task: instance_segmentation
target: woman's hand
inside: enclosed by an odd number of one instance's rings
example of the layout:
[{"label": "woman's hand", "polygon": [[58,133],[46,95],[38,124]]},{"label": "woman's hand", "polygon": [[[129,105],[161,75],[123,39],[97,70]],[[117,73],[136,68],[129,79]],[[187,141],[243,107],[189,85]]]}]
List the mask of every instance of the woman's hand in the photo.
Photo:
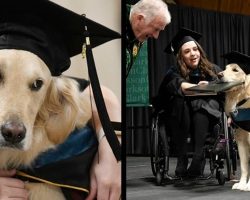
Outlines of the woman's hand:
[{"label": "woman's hand", "polygon": [[209,82],[207,81],[200,81],[198,84],[198,85],[209,84]]},{"label": "woman's hand", "polygon": [[[91,168],[90,179],[90,192],[86,200],[92,200],[97,198],[97,200],[119,200],[121,195],[121,162],[117,162],[112,150],[106,138],[101,136],[100,133],[102,131],[102,125],[100,121],[98,112],[94,100],[92,103],[92,112],[93,126],[97,134],[97,138],[99,138],[99,143],[98,152],[97,152]],[[121,105],[114,93],[109,89],[103,86],[101,87],[106,107],[111,121],[121,122]],[[90,86],[90,90],[85,90],[85,92],[88,96],[92,90]]]},{"label": "woman's hand", "polygon": [[119,200],[121,195],[121,161],[117,162],[117,161],[107,141],[106,137],[103,137],[100,142],[98,152],[95,157],[91,170],[91,181],[90,193],[87,198],[86,200],[91,200],[96,198],[97,196],[97,200]]},{"label": "woman's hand", "polygon": [[14,176],[16,172],[15,170],[0,170],[0,200],[28,200],[28,192],[24,187],[24,182],[18,179],[14,178],[11,177]]}]

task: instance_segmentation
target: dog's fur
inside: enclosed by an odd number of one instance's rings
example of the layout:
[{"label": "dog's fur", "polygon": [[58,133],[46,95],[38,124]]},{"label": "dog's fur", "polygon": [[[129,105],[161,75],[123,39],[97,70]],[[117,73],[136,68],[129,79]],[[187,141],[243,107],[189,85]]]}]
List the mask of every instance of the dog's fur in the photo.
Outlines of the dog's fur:
[{"label": "dog's fur", "polygon": [[[242,100],[250,97],[250,75],[246,75],[242,69],[236,64],[229,64],[224,71],[220,73],[222,77],[221,79],[225,82],[236,81],[244,81],[244,84],[239,86],[234,87],[226,92],[225,111],[228,114],[235,110],[236,105]],[[235,137],[237,142],[240,159],[241,177],[239,183],[235,183],[232,188],[233,189],[243,190],[246,191],[250,191],[250,182],[249,175],[250,177],[249,167],[250,145],[250,133],[240,128],[237,127]],[[249,100],[240,107],[250,108],[250,100]]]},{"label": "dog's fur", "polygon": [[[52,77],[48,68],[42,60],[34,54],[27,51],[19,50],[0,50],[0,169],[18,168],[21,165],[29,166],[32,162],[39,154],[56,145],[63,142],[75,127],[84,126],[89,120],[91,116],[91,108],[89,98],[84,92],[80,92],[77,84],[74,80],[64,77]],[[29,199],[34,200],[48,199],[59,200],[64,198],[59,188],[40,183],[26,183],[26,186],[29,190]],[[21,137],[21,142],[13,143],[6,140],[9,136],[9,131],[14,133],[16,138]],[[5,132],[5,138],[3,135]]]}]

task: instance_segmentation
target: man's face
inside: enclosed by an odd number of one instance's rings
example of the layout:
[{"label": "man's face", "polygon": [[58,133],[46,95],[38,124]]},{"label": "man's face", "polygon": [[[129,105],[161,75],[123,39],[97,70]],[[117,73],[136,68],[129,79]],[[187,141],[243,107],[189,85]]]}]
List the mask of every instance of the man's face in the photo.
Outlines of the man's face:
[{"label": "man's face", "polygon": [[157,39],[161,30],[165,30],[164,29],[166,25],[162,16],[156,16],[151,22],[147,23],[146,24],[144,16],[140,15],[138,15],[135,19],[134,26],[132,25],[135,36],[140,42],[142,42],[149,38],[153,38]]}]

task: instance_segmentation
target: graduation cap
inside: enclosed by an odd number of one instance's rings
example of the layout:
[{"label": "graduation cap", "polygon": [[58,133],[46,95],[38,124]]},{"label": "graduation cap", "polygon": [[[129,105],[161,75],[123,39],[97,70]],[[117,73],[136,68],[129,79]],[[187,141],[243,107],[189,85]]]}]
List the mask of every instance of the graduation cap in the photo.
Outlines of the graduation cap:
[{"label": "graduation cap", "polygon": [[173,38],[169,44],[167,46],[164,51],[169,54],[175,53],[173,54],[176,55],[183,44],[190,41],[194,41],[196,42],[203,36],[199,33],[186,28],[181,28],[178,32]]},{"label": "graduation cap", "polygon": [[232,51],[228,53],[227,53],[221,56],[224,58],[228,60],[228,64],[234,63],[239,65],[243,71],[247,74],[250,74],[250,56],[247,55],[239,52],[237,51]]},{"label": "graduation cap", "polygon": [[64,71],[68,69],[70,65],[70,57],[74,56],[82,52],[82,46],[85,42],[85,27],[87,27],[92,48],[116,38],[120,38],[120,34],[111,30],[106,27],[83,16],[75,13],[48,0],[9,0],[1,2],[0,11],[0,49],[16,49],[29,51],[40,57],[46,64],[49,68],[53,76],[59,75]]}]

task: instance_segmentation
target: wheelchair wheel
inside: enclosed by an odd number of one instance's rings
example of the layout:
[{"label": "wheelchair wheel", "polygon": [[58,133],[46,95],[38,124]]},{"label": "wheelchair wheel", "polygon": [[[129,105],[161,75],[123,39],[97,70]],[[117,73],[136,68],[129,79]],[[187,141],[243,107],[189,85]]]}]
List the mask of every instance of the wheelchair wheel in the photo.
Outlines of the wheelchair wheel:
[{"label": "wheelchair wheel", "polygon": [[237,154],[238,151],[236,142],[233,138],[233,129],[231,126],[229,129],[229,135],[230,141],[229,139],[230,149],[230,154],[232,165],[232,175],[235,175],[236,174],[237,166],[237,156],[238,152]]},{"label": "wheelchair wheel", "polygon": [[227,170],[227,180],[230,180],[231,174],[231,164],[230,153],[229,144],[227,144],[226,149],[225,155]]},{"label": "wheelchair wheel", "polygon": [[216,172],[216,177],[218,181],[218,182],[220,185],[224,185],[226,181],[226,178],[223,172],[224,171],[218,170]]},{"label": "wheelchair wheel", "polygon": [[232,169],[231,167],[232,163],[231,165],[230,153],[230,149],[229,134],[229,129],[227,125],[227,118],[225,112],[223,118],[224,122],[224,130],[226,142],[225,155],[226,162],[227,172],[227,180],[230,180],[231,176],[231,171]]},{"label": "wheelchair wheel", "polygon": [[157,185],[160,185],[164,177],[165,167],[165,157],[162,140],[160,135],[159,132],[158,122],[158,118],[154,118],[152,123],[151,140],[150,139],[151,145],[150,144],[151,163],[151,167],[153,174],[156,178]]},{"label": "wheelchair wheel", "polygon": [[155,166],[156,160],[156,152],[155,145],[156,147],[155,143],[158,143],[158,128],[156,124],[158,119],[154,118],[152,120],[152,125],[150,139],[150,152],[151,166],[152,172],[155,177],[156,175],[156,170]]},{"label": "wheelchair wheel", "polygon": [[157,171],[156,176],[156,185],[159,185],[157,186],[161,185],[163,178],[163,177],[160,171]]}]

